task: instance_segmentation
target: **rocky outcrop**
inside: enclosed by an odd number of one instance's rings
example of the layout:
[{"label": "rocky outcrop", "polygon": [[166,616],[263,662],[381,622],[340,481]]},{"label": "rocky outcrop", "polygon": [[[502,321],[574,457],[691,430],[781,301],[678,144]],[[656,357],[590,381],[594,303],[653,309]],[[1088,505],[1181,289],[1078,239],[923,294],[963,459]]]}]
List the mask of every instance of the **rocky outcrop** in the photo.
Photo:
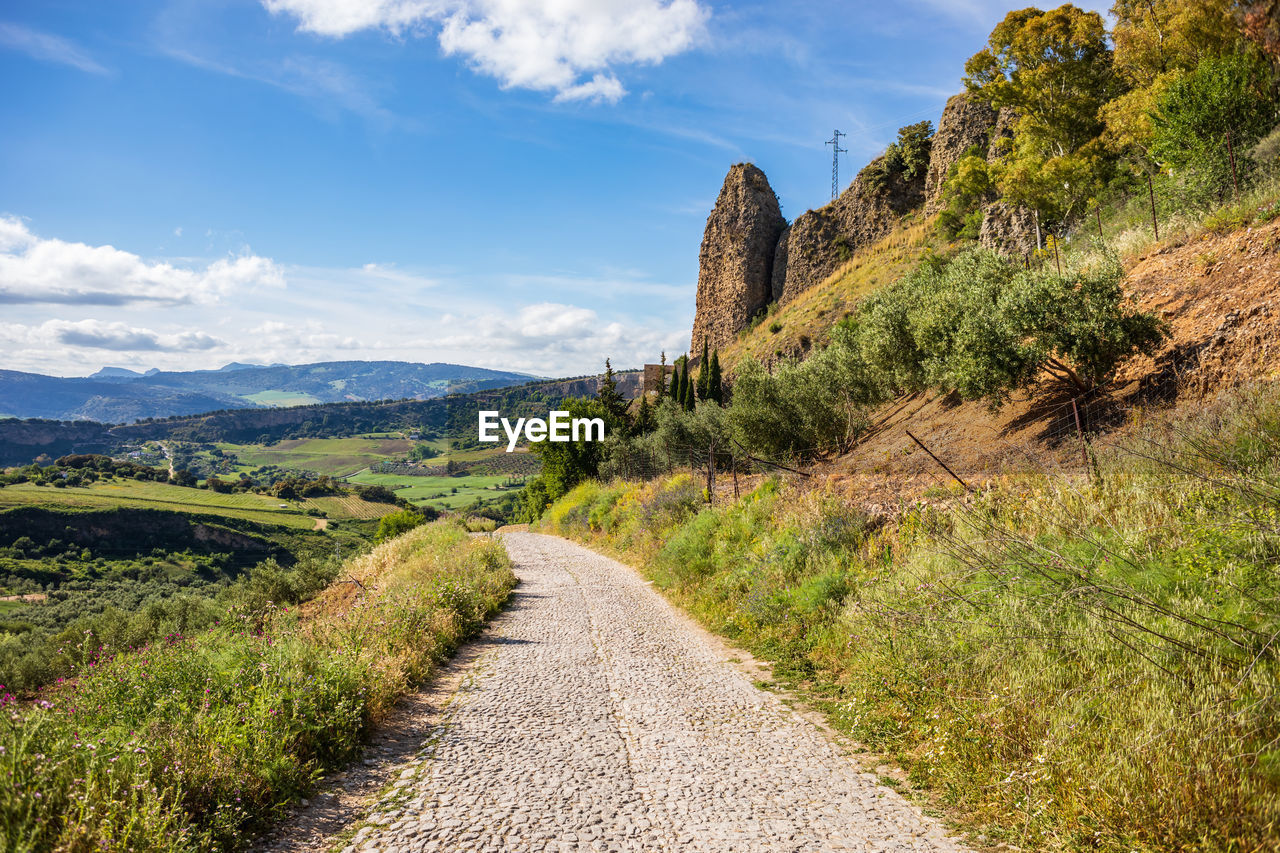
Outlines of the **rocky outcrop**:
[{"label": "rocky outcrop", "polygon": [[[928,158],[928,168],[908,178],[904,149],[894,147],[865,167],[838,198],[823,207],[805,212],[787,226],[766,176],[750,163],[732,166],[707,223],[701,248],[696,313],[691,343],[695,353],[705,340],[711,347],[724,347],[771,301],[784,304],[834,274],[853,255],[887,235],[910,213],[935,214],[942,206],[942,188],[951,167],[975,146],[990,162],[1006,154],[1017,123],[1018,114],[1007,108],[998,112],[967,92],[949,98],[927,152],[921,149],[918,163]],[[992,199],[985,205],[980,237],[982,246],[1018,257],[1036,248],[1036,221],[1031,211]]]},{"label": "rocky outcrop", "polygon": [[857,250],[871,244],[888,233],[903,215],[920,206],[924,198],[925,174],[909,180],[902,175],[887,171],[883,156],[865,167],[845,191],[833,203],[798,216],[786,233],[785,245],[780,244],[775,255],[773,278],[773,298],[781,303],[788,302],[804,290],[820,282],[833,273]]},{"label": "rocky outcrop", "polygon": [[839,223],[833,204],[817,210],[811,210],[797,217],[780,239],[775,257],[773,276],[773,299],[781,304],[789,301],[804,288],[822,280],[836,268],[839,255],[832,249],[839,236]]},{"label": "rocky outcrop", "polygon": [[984,101],[975,98],[968,93],[961,93],[950,98],[944,108],[932,144],[929,167],[925,185],[925,213],[931,215],[941,209],[943,184],[951,167],[973,146],[980,145],[986,151],[990,135],[997,122],[997,112]]},{"label": "rocky outcrop", "polygon": [[691,348],[698,350],[704,341],[713,348],[726,346],[757,312],[767,305],[772,295],[772,270],[779,237],[786,226],[776,196],[763,172],[753,164],[741,163],[731,167],[714,207],[708,218],[700,251],[696,311]]},{"label": "rocky outcrop", "polygon": [[[1019,257],[1036,251],[1038,242],[1035,214],[1026,208],[1001,201],[994,201],[985,207],[979,237],[982,247],[1008,255]],[[1006,107],[1000,110],[993,128],[987,151],[987,161],[993,161],[1006,154],[1014,135],[1014,128],[1018,120],[1016,112],[1010,108]]]},{"label": "rocky outcrop", "polygon": [[990,130],[989,141],[986,153],[987,161],[994,161],[1008,152],[1008,147],[1014,136],[1014,129],[1018,120],[1018,114],[1010,107],[1004,107],[998,112],[994,125]]},{"label": "rocky outcrop", "polygon": [[1020,258],[1036,250],[1037,246],[1035,218],[1033,213],[1026,208],[1012,205],[1002,201],[997,201],[985,206],[979,237],[980,244],[985,248],[1004,254]]}]

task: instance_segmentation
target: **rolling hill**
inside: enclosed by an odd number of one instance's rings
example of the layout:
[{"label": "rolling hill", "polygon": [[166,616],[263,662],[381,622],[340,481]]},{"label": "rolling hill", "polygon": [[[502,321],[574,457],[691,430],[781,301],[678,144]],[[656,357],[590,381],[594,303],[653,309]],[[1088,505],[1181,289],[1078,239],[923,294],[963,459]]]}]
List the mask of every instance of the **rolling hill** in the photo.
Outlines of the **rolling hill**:
[{"label": "rolling hill", "polygon": [[0,369],[0,417],[37,418],[125,423],[147,418],[159,418],[220,410],[395,399],[426,399],[520,384],[534,378],[525,374],[441,363],[344,361],[294,365],[257,366],[232,363],[218,370],[177,372],[149,371],[145,374],[118,368],[106,368],[87,378],[65,378]]}]

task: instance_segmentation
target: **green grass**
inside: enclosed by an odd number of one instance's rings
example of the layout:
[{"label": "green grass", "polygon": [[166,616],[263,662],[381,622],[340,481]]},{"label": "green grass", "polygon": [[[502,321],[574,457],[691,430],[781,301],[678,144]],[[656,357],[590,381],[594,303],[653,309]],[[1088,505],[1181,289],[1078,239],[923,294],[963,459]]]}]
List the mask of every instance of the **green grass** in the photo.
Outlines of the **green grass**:
[{"label": "green grass", "polygon": [[852,310],[862,298],[908,273],[929,253],[933,237],[933,219],[922,222],[909,222],[901,224],[885,237],[855,252],[824,281],[807,282],[808,286],[785,305],[772,304],[769,316],[739,333],[736,339],[720,350],[720,360],[726,371],[731,372],[741,360],[749,357],[767,363],[774,361],[779,351],[789,354],[803,352],[825,340],[830,328]]},{"label": "green grass", "polygon": [[685,475],[654,483],[583,484],[549,509],[541,525],[626,555],[703,623],[772,662],[774,674],[823,708],[834,725],[902,763],[915,784],[932,790],[962,824],[1017,849],[1253,851],[1280,847],[1280,609],[1280,386],[1225,397],[1184,420],[1150,415],[1131,437],[1101,449],[1093,483],[1027,473],[950,507],[906,506],[889,521],[867,518],[836,491],[765,484],[740,501],[707,509],[698,484]]},{"label": "green grass", "polygon": [[[502,476],[490,476],[474,475],[455,477],[421,477],[386,474],[374,474],[366,471],[349,478],[348,482],[355,484],[387,486],[396,490],[396,495],[419,505],[428,505],[443,509],[455,509],[471,504],[476,497],[491,498],[500,493],[494,487],[505,485],[506,478]],[[457,494],[450,492],[456,488]]]},{"label": "green grass", "polygon": [[83,663],[75,678],[33,704],[14,706],[11,696],[0,700],[0,766],[0,850],[104,850],[193,851],[238,849],[326,772],[352,759],[369,731],[403,693],[432,674],[437,664],[502,605],[516,581],[501,545],[491,539],[473,539],[453,524],[424,525],[343,566],[341,576],[361,580],[361,587],[341,581],[301,607],[280,608],[264,589],[229,609],[219,627],[192,637],[177,637],[137,652],[114,655],[85,637]]},{"label": "green grass", "polygon": [[297,392],[277,390],[265,390],[248,395],[242,395],[242,398],[260,405],[274,407],[285,407],[303,405],[318,404],[324,401],[311,395],[301,392]]},{"label": "green grass", "polygon": [[125,481],[97,482],[85,487],[57,488],[26,483],[11,485],[0,489],[0,509],[23,505],[60,506],[96,509],[118,507],[150,508],[233,517],[262,523],[283,525],[301,529],[311,529],[315,522],[292,503],[281,509],[279,499],[249,493],[225,494],[149,481]]},{"label": "green grass", "polygon": [[376,519],[398,509],[395,505],[366,501],[356,496],[328,496],[326,497],[308,498],[301,502],[301,506],[304,510],[313,508],[325,512],[325,517],[332,520],[351,519]]},{"label": "green grass", "polygon": [[241,470],[270,465],[337,476],[351,474],[377,461],[403,458],[413,444],[405,438],[354,438],[300,439],[285,440],[270,446],[222,443],[217,446],[225,452],[235,454],[239,461]]}]

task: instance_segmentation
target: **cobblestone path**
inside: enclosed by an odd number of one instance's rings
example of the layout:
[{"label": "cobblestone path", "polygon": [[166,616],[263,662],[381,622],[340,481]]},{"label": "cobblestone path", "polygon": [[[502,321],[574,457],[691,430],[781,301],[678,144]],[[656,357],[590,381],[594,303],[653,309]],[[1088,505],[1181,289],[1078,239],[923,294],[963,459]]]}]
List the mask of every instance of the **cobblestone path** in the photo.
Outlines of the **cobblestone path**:
[{"label": "cobblestone path", "polygon": [[679,614],[630,568],[565,540],[521,532],[503,535],[521,581],[513,605],[488,628],[488,650],[472,665],[425,752],[404,768],[395,789],[345,849],[396,851],[705,851],[962,850],[938,825],[870,775],[861,773],[824,734],[721,658],[713,641]]}]

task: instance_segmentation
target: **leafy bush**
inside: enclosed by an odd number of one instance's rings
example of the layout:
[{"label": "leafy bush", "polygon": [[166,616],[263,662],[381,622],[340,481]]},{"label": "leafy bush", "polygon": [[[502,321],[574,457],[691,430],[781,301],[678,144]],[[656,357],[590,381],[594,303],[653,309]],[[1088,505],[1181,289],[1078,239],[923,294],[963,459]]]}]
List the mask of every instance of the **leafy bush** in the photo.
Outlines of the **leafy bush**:
[{"label": "leafy bush", "polygon": [[960,159],[950,167],[943,186],[942,199],[943,208],[939,215],[938,225],[941,232],[947,239],[975,240],[979,237],[983,213],[983,205],[993,193],[995,186],[987,160],[984,146],[976,145],[968,149]]},{"label": "leafy bush", "polygon": [[1122,290],[1123,269],[1116,260],[1060,277],[1051,271],[1027,271],[992,252],[969,251],[943,267],[923,266],[902,280],[867,299],[858,315],[844,323],[846,335],[866,366],[864,372],[887,393],[934,389],[1000,405],[1013,391],[1033,383],[1043,370],[1075,393],[1087,393],[1107,381],[1124,359],[1136,353],[1149,353],[1165,337],[1164,327],[1154,315],[1139,312]]},{"label": "leafy bush", "polygon": [[1237,170],[1246,183],[1251,176],[1251,162],[1245,152],[1277,124],[1276,80],[1270,64],[1247,52],[1203,59],[1195,70],[1176,79],[1162,93],[1152,118],[1154,134],[1150,154],[1173,174],[1163,182],[1175,205],[1201,205],[1222,199],[1230,193],[1233,185],[1226,136],[1230,133],[1237,161]]},{"label": "leafy bush", "polygon": [[401,510],[381,517],[375,534],[375,542],[383,542],[397,537],[425,523],[427,519],[422,513],[412,510]]},{"label": "leafy bush", "polygon": [[732,436],[750,451],[772,458],[807,456],[826,451],[847,448],[865,426],[867,407],[880,399],[874,384],[869,380],[863,360],[841,340],[837,339],[805,361],[783,363],[771,373],[752,359],[740,364],[734,386],[733,405],[727,410],[726,424]]}]

